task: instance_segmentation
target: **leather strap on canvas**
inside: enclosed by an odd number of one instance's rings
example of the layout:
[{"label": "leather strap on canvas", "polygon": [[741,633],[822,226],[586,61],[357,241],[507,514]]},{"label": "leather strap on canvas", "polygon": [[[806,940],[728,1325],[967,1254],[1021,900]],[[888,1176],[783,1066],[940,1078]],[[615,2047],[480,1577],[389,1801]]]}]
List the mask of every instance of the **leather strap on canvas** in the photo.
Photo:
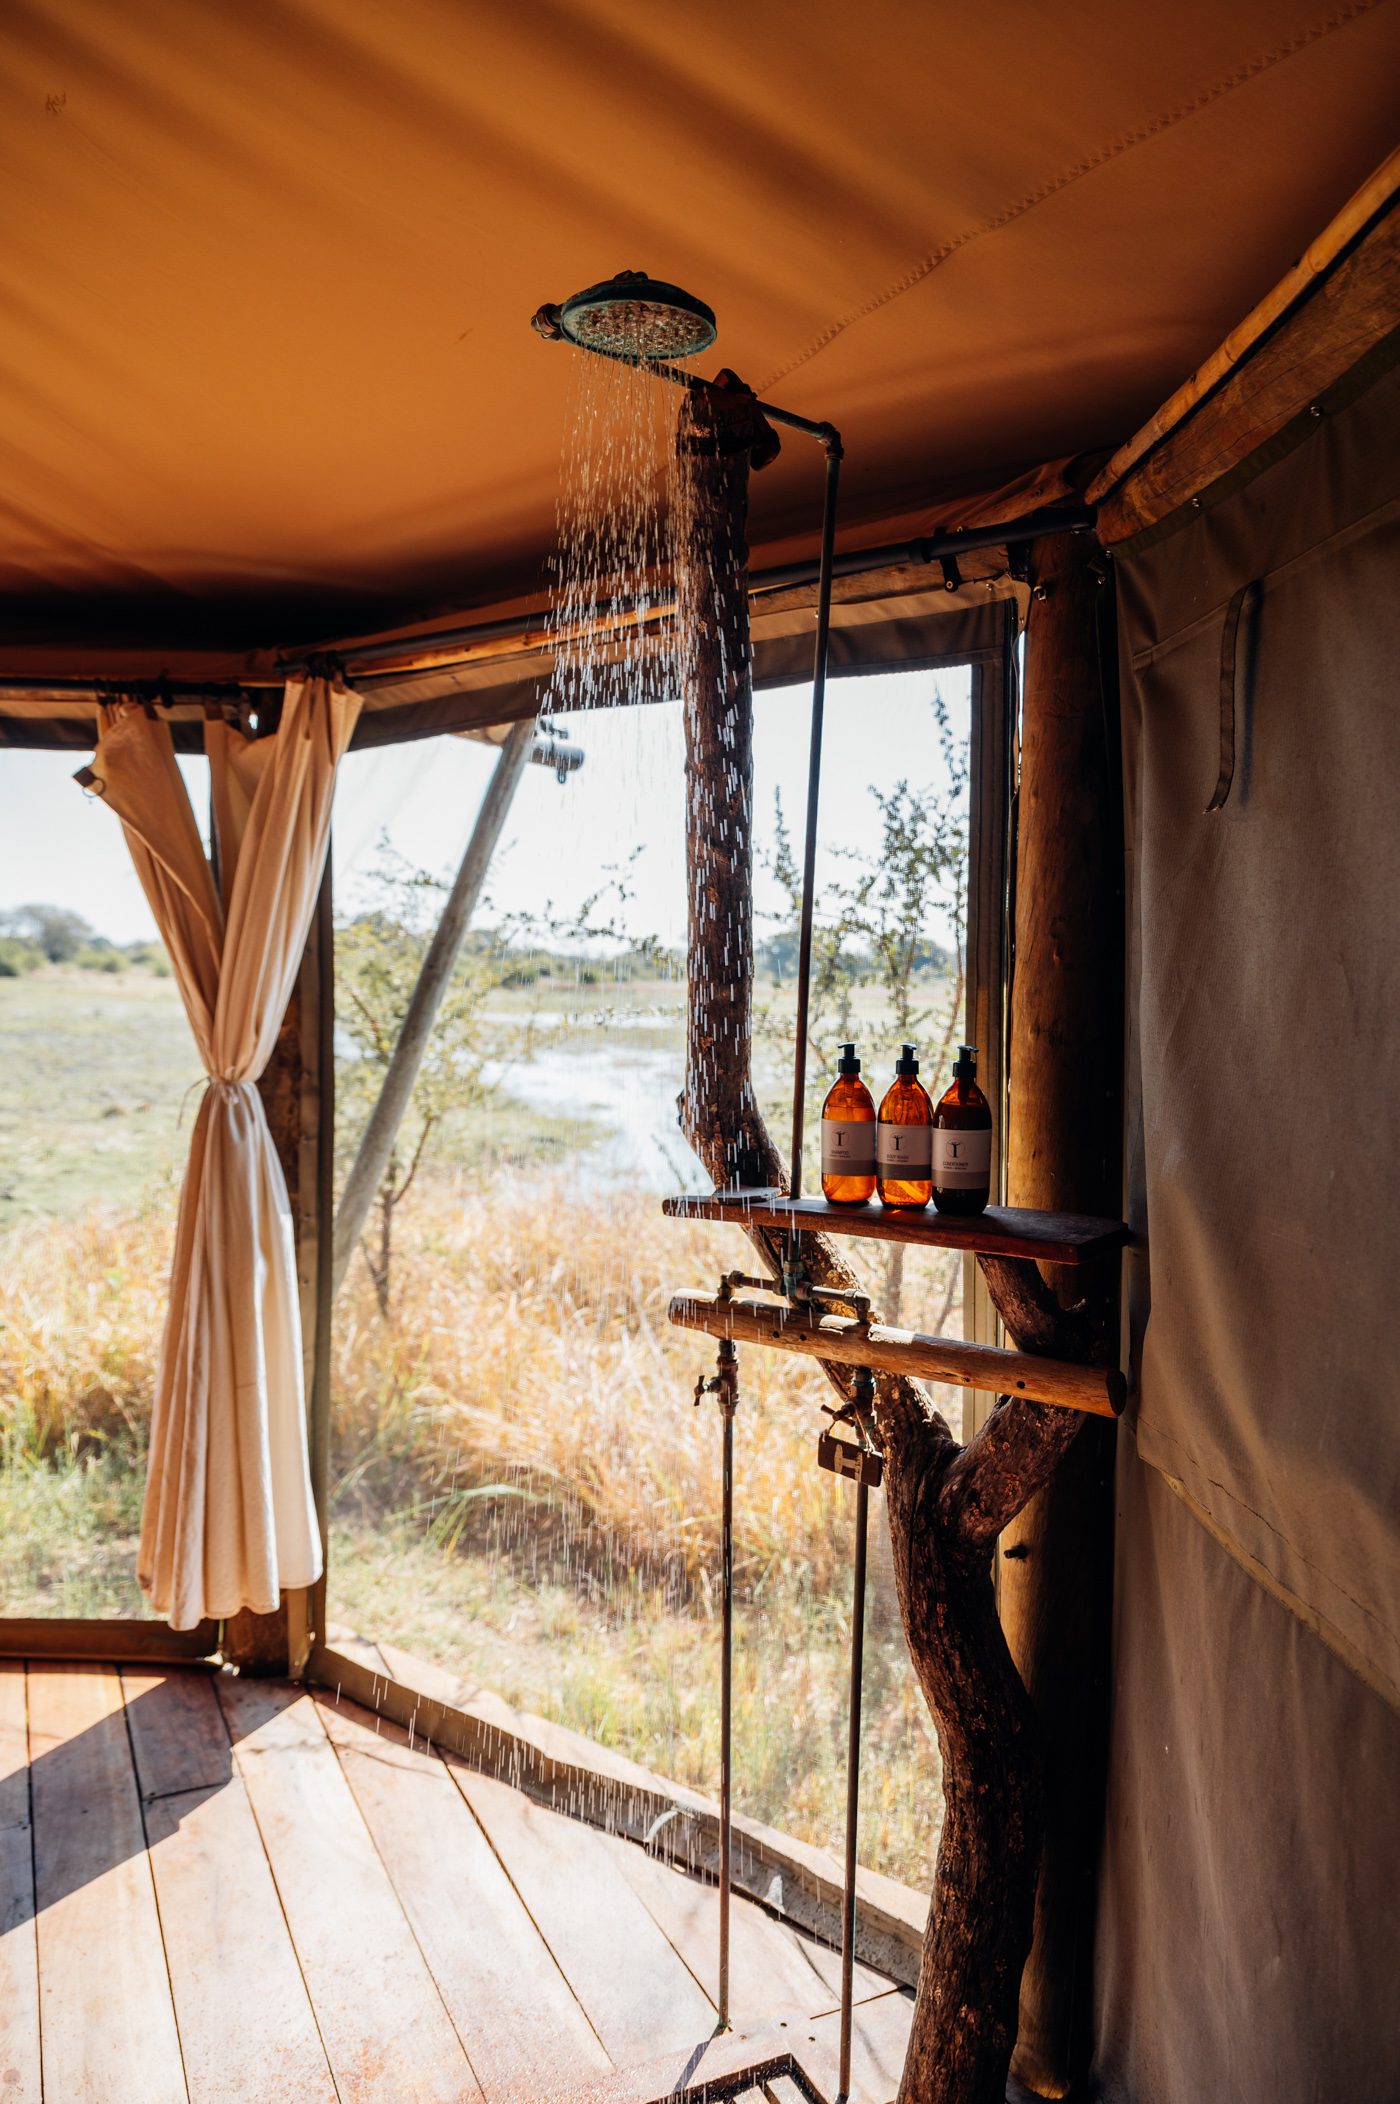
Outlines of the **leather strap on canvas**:
[{"label": "leather strap on canvas", "polygon": [[1206,808],[1207,815],[1222,808],[1229,797],[1235,769],[1235,729],[1238,639],[1241,620],[1246,603],[1258,588],[1258,580],[1251,580],[1237,590],[1230,600],[1225,615],[1221,645],[1219,723],[1220,749],[1219,775],[1214,791]]}]

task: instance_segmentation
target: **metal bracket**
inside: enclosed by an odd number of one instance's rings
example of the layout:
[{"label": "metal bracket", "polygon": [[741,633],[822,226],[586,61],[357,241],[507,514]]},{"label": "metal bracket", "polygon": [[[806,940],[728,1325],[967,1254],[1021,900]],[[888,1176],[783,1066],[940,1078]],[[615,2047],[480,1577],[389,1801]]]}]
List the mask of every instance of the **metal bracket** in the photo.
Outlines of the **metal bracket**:
[{"label": "metal bracket", "polygon": [[780,1290],[776,1281],[744,1273],[738,1270],[722,1274],[717,1291],[717,1300],[722,1304],[730,1303],[736,1288],[776,1292]]},{"label": "metal bracket", "polygon": [[804,1280],[798,1293],[789,1295],[791,1299],[814,1307],[818,1304],[832,1304],[851,1307],[860,1326],[869,1325],[871,1306],[870,1295],[856,1289],[819,1286]]}]

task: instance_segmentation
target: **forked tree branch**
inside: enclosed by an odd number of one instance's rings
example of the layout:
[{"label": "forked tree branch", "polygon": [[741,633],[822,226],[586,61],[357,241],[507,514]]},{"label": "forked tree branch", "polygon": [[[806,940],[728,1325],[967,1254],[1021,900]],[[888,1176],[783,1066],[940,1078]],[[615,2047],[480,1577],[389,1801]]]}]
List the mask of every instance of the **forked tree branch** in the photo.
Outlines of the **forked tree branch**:
[{"label": "forked tree branch", "polygon": [[[990,1570],[995,1536],[1048,1477],[1079,1430],[1078,1417],[1019,1399],[1004,1402],[965,1448],[913,1382],[882,1375],[876,1405],[897,1590],[911,1659],[935,1723],[943,1760],[945,1816],[900,2104],[1001,2104],[1015,2036],[1020,1975],[1030,1943],[1043,1814],[1041,1765],[1034,1717],[999,1624]],[[764,1125],[752,1084],[752,703],[745,539],[748,471],[765,438],[753,399],[736,382],[727,399],[709,392],[686,396],[678,437],[683,497],[676,568],[686,739],[688,894],[687,1064],[680,1119],[687,1138],[716,1185],[787,1188],[785,1168]],[[983,1267],[1012,1337],[1027,1350],[1073,1356],[1080,1317],[1060,1311],[1034,1267]],[[803,1235],[802,1258],[815,1284],[851,1287],[857,1282],[833,1245],[818,1234]],[[775,1278],[782,1267],[782,1234],[750,1226],[749,1234]],[[849,1372],[829,1367],[835,1385],[849,1395]]]}]

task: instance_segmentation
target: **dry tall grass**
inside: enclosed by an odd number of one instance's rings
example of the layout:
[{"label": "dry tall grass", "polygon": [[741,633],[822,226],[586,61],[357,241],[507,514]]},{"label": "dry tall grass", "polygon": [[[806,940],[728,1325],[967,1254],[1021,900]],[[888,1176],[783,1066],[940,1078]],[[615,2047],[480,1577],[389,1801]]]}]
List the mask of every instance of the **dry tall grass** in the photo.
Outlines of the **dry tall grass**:
[{"label": "dry tall grass", "polygon": [[[470,1493],[498,1483],[523,1494],[513,1506],[522,1528],[566,1533],[577,1548],[688,1590],[711,1574],[718,1551],[717,1478],[719,1423],[715,1407],[691,1406],[696,1376],[713,1371],[713,1346],[666,1323],[666,1302],[679,1285],[713,1283],[723,1265],[743,1261],[747,1245],[736,1231],[663,1219],[654,1195],[625,1191],[582,1195],[543,1177],[534,1189],[503,1181],[469,1196],[438,1185],[416,1210],[387,1323],[379,1318],[366,1276],[352,1277],[340,1308],[335,1346],[334,1437],[347,1483],[406,1459],[428,1472],[427,1518],[445,1539],[472,1529]],[[750,1589],[775,1567],[797,1562],[814,1590],[825,1591],[849,1563],[849,1513],[839,1485],[814,1467],[815,1440],[829,1391],[817,1368],[752,1352],[744,1357],[737,1440],[741,1491],[736,1518],[736,1563]]]},{"label": "dry tall grass", "polygon": [[120,1215],[101,1209],[12,1231],[0,1247],[0,1453],[11,1463],[87,1455],[106,1444],[144,1448],[173,1238],[173,1210],[164,1198],[137,1212]]}]

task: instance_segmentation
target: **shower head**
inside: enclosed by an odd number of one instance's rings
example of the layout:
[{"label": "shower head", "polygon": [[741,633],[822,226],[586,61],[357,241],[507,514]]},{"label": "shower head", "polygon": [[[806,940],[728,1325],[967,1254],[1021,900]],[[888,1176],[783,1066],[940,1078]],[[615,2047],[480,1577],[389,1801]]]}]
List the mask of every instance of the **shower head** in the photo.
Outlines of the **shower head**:
[{"label": "shower head", "polygon": [[674,284],[652,279],[643,271],[623,271],[613,278],[576,293],[559,306],[542,305],[531,322],[536,331],[550,340],[567,340],[579,347],[626,360],[644,362],[694,356],[714,342],[717,332],[714,312],[704,303]]}]

